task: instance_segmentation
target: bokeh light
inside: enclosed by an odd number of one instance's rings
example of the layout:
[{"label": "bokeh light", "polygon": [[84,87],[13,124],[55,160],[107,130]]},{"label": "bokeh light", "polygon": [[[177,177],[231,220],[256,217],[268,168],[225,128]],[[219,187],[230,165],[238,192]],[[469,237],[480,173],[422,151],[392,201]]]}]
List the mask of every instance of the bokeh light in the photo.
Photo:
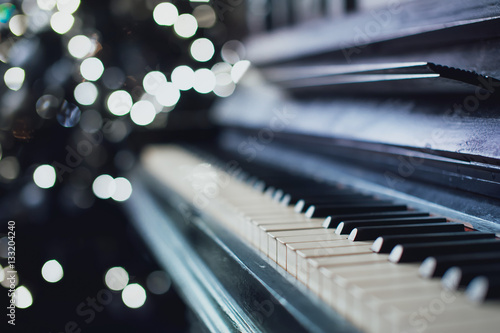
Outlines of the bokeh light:
[{"label": "bokeh light", "polygon": [[94,133],[98,131],[102,127],[103,121],[101,114],[97,111],[93,110],[88,110],[84,112],[83,111],[79,124],[81,129],[86,132],[89,133]]},{"label": "bokeh light", "polygon": [[156,95],[158,92],[161,86],[167,83],[167,79],[165,75],[162,73],[158,71],[152,71],[148,73],[144,76],[143,83],[143,87],[146,92],[152,95]]},{"label": "bokeh light", "polygon": [[180,94],[179,90],[173,83],[169,82],[167,82],[160,87],[157,94],[156,93],[156,98],[157,102],[161,104],[162,106],[169,107],[173,106],[178,102],[180,98]]},{"label": "bokeh light", "polygon": [[78,8],[80,5],[80,0],[57,0],[57,9],[61,12],[67,13],[70,14],[74,13]]},{"label": "bokeh light", "polygon": [[4,76],[4,80],[7,87],[12,90],[15,91],[19,90],[23,85],[25,78],[25,70],[19,67],[12,67],[5,72]]},{"label": "bokeh light", "polygon": [[142,306],[146,300],[146,293],[143,287],[136,283],[125,286],[122,292],[122,299],[125,305],[130,308],[138,308]]},{"label": "bokeh light", "polygon": [[69,128],[77,125],[80,119],[81,114],[81,110],[75,105],[66,101],[64,101],[56,117],[57,120],[61,126]]},{"label": "bokeh light", "polygon": [[230,64],[234,64],[241,60],[243,60],[246,54],[246,51],[244,45],[239,41],[235,40],[231,40],[223,44],[221,51],[221,56],[224,61]]},{"label": "bokeh light", "polygon": [[192,88],[194,84],[194,71],[190,66],[182,65],[177,67],[172,71],[171,76],[171,80],[176,88],[183,91],[188,90]]},{"label": "bokeh light", "polygon": [[206,94],[212,91],[215,87],[216,83],[216,79],[214,74],[211,70],[204,68],[195,71],[194,76],[195,76],[194,81],[194,85],[193,87],[195,91],[202,94]]},{"label": "bokeh light", "polygon": [[233,82],[231,82],[225,85],[219,85],[217,84],[213,91],[214,93],[215,94],[220,97],[228,97],[234,93],[236,86]]},{"label": "bokeh light", "polygon": [[46,281],[51,283],[55,283],[61,280],[62,279],[64,274],[63,269],[60,263],[56,260],[49,260],[43,265],[41,270],[42,276]]},{"label": "bokeh light", "polygon": [[82,82],[75,87],[74,94],[75,99],[79,104],[84,105],[92,105],[96,100],[98,96],[98,90],[95,84],[91,82]]},{"label": "bokeh light", "polygon": [[42,204],[46,196],[46,194],[43,189],[39,188],[36,184],[32,183],[29,183],[25,185],[21,191],[20,198],[23,204],[28,207],[32,207],[34,208]]},{"label": "bokeh light", "polygon": [[15,180],[18,176],[20,172],[20,166],[18,161],[16,157],[14,156],[9,156],[2,158],[0,161],[0,181],[5,182],[9,182]]},{"label": "bokeh light", "polygon": [[176,21],[178,17],[178,9],[173,3],[164,2],[159,4],[154,8],[153,13],[153,18],[155,22],[159,25],[164,26],[173,26]]},{"label": "bokeh light", "polygon": [[33,174],[33,179],[34,181],[37,186],[43,189],[47,189],[53,187],[55,183],[56,179],[56,172],[54,167],[50,165],[44,164],[45,165],[41,165],[36,168]]},{"label": "bokeh light", "polygon": [[95,196],[101,199],[109,199],[115,192],[116,187],[114,179],[110,175],[104,174],[99,176],[94,180],[94,181],[92,185],[92,189]]},{"label": "bokeh light", "polygon": [[54,117],[57,113],[59,111],[60,105],[61,104],[58,98],[52,95],[43,95],[37,100],[36,105],[36,111],[39,116],[44,119],[50,119]]},{"label": "bokeh light", "polygon": [[107,140],[111,142],[115,142],[116,143],[121,141],[126,137],[129,132],[129,128],[126,123],[124,119],[116,119],[114,120],[108,120],[106,123],[104,131],[104,135]]},{"label": "bokeh light", "polygon": [[24,309],[30,307],[33,303],[33,298],[31,292],[24,286],[19,286],[15,291],[16,295],[15,300],[15,304],[17,308]]},{"label": "bokeh light", "polygon": [[122,116],[130,112],[133,102],[131,95],[127,92],[123,90],[119,90],[110,94],[107,101],[107,107],[111,114],[118,116]]},{"label": "bokeh light", "polygon": [[117,177],[119,178],[115,178],[115,191],[112,196],[112,199],[116,201],[121,202],[125,201],[130,198],[130,197],[132,193],[132,187],[131,183],[127,179],[122,177]]},{"label": "bokeh light", "polygon": [[52,10],[56,5],[57,1],[55,0],[37,0],[37,4],[40,9],[48,11]]},{"label": "bokeh light", "polygon": [[51,28],[57,33],[62,35],[63,34],[67,33],[72,27],[74,23],[75,19],[74,18],[71,14],[63,12],[56,12],[51,16],[50,23]]},{"label": "bokeh light", "polygon": [[150,101],[142,100],[135,103],[132,107],[130,114],[131,120],[137,125],[141,126],[145,126],[151,123],[154,119],[156,115],[156,111],[154,106]]},{"label": "bokeh light", "polygon": [[129,275],[127,271],[122,267],[112,267],[106,272],[105,277],[105,283],[108,288],[112,290],[117,291],[124,289],[127,285],[129,281]]},{"label": "bokeh light", "polygon": [[9,24],[9,28],[14,35],[19,36],[23,35],[26,31],[28,26],[28,20],[26,16],[24,15],[15,15],[10,19]]},{"label": "bokeh light", "polygon": [[205,38],[200,38],[196,40],[191,44],[190,51],[191,55],[196,61],[203,62],[209,61],[213,56],[215,52],[215,49],[213,44],[209,39]]},{"label": "bokeh light", "polygon": [[157,114],[163,111],[167,112],[166,111],[166,109],[172,110],[171,109],[174,107],[166,107],[160,104],[157,100],[156,96],[146,93],[145,93],[141,96],[140,100],[145,100],[151,102],[154,106]]},{"label": "bokeh light", "polygon": [[[18,286],[19,284],[19,277],[17,272],[16,271],[12,272],[12,270],[8,267],[4,267],[4,275],[10,278],[5,278],[0,284],[1,285],[6,288],[10,289],[12,281],[13,283],[14,281],[14,286]],[[0,242],[2,239],[5,240],[5,244],[7,244],[7,237],[3,237],[5,238],[0,239]],[[13,277],[13,278],[10,277],[14,276]]]},{"label": "bokeh light", "polygon": [[194,36],[198,28],[198,25],[195,17],[190,14],[181,14],[177,19],[175,22],[174,26],[174,30],[177,35],[184,38],[188,38]]},{"label": "bokeh light", "polygon": [[193,11],[193,15],[196,19],[199,27],[202,28],[210,28],[214,26],[217,20],[217,17],[214,9],[209,5],[198,5]]},{"label": "bokeh light", "polygon": [[102,75],[104,71],[104,66],[100,59],[93,57],[85,59],[81,64],[80,67],[80,71],[83,78],[90,81],[95,81],[99,79]]},{"label": "bokeh light", "polygon": [[15,5],[14,5],[10,3],[3,3],[1,4],[0,5],[0,23],[7,23],[15,13],[16,9]]},{"label": "bokeh light", "polygon": [[243,61],[238,61],[233,67],[231,71],[231,75],[233,82],[238,83],[247,71],[249,68],[251,63],[247,60],[241,60]]},{"label": "bokeh light", "polygon": [[68,50],[70,54],[74,57],[78,59],[81,59],[89,55],[92,51],[94,47],[93,44],[92,40],[86,36],[82,35],[78,35],[71,38],[68,43]]},{"label": "bokeh light", "polygon": [[164,271],[155,271],[148,275],[146,282],[146,285],[149,291],[153,293],[158,295],[165,294],[170,288],[172,283],[170,278],[168,276]]}]

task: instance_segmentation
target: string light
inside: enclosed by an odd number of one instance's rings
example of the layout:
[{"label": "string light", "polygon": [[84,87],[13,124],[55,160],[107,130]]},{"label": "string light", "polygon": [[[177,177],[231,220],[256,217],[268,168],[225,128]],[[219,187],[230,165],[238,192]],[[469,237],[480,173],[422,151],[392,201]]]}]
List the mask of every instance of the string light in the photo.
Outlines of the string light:
[{"label": "string light", "polygon": [[30,307],[33,303],[33,298],[30,291],[29,291],[27,287],[23,286],[19,286],[15,291],[16,296],[15,299],[15,304],[17,308],[24,309]]},{"label": "string light", "polygon": [[174,30],[177,35],[184,38],[188,38],[194,36],[198,28],[198,25],[195,17],[190,14],[181,14],[177,19],[174,24]]},{"label": "string light", "polygon": [[70,54],[74,57],[78,59],[81,59],[85,57],[91,53],[93,46],[93,44],[91,40],[86,36],[82,35],[78,35],[73,37],[72,37],[68,43],[68,50]]},{"label": "string light", "polygon": [[146,300],[146,293],[143,287],[136,283],[125,286],[122,292],[122,299],[125,305],[130,308],[138,308],[142,306]]},{"label": "string light", "polygon": [[108,288],[115,291],[123,290],[127,285],[129,281],[129,275],[127,271],[122,267],[112,267],[106,272],[105,277],[105,282]]},{"label": "string light", "polygon": [[201,68],[194,72],[194,87],[193,85],[194,90],[201,94],[206,94],[212,91],[215,87],[216,83],[216,79],[214,73],[210,70],[205,68]]},{"label": "string light", "polygon": [[203,62],[209,61],[213,56],[215,52],[215,49],[213,44],[209,39],[205,38],[199,38],[192,43],[190,49],[191,55],[196,61]]},{"label": "string light", "polygon": [[25,78],[25,70],[19,67],[12,67],[5,72],[4,77],[4,81],[7,87],[12,90],[15,91],[20,90],[23,85]]},{"label": "string light", "polygon": [[97,87],[94,83],[90,82],[82,82],[75,87],[74,94],[75,99],[79,104],[84,105],[92,105],[96,100],[98,95],[98,91]]},{"label": "string light", "polygon": [[81,75],[86,79],[90,81],[97,81],[102,75],[104,71],[104,67],[102,63],[98,58],[93,57],[85,59],[82,63],[81,62],[80,69]]},{"label": "string light", "polygon": [[190,66],[182,65],[177,67],[172,71],[171,78],[172,82],[177,89],[185,91],[190,89],[193,87],[195,78],[193,69]]},{"label": "string light", "polygon": [[51,283],[55,283],[59,281],[63,278],[64,274],[63,269],[60,263],[56,260],[48,260],[42,267],[42,271],[41,269],[42,276],[46,281]]},{"label": "string light", "polygon": [[170,26],[174,25],[179,16],[177,7],[173,3],[164,2],[159,4],[154,8],[153,12],[153,16],[154,20],[158,25],[165,26]]},{"label": "string light", "polygon": [[130,116],[132,121],[137,125],[141,126],[145,126],[151,123],[154,119],[156,115],[156,111],[154,106],[151,102],[144,100],[134,103],[130,112]]},{"label": "string light", "polygon": [[75,20],[73,16],[69,13],[63,12],[57,12],[52,15],[52,16],[50,20],[50,24],[52,29],[57,33],[62,35],[66,33],[71,29],[73,25]]},{"label": "string light", "polygon": [[42,165],[38,167],[37,167],[34,172],[33,174],[33,178],[36,185],[41,188],[46,189],[53,187],[55,183],[56,179],[56,172],[53,166],[49,165]]},{"label": "string light", "polygon": [[[80,123],[80,130],[86,133],[103,132],[104,138],[110,142],[121,142],[132,130],[129,121],[138,126],[164,126],[167,112],[172,111],[181,99],[181,94],[191,89],[200,94],[207,94],[211,92],[220,97],[228,97],[234,90],[237,82],[245,70],[240,45],[235,40],[225,44],[221,55],[235,64],[234,68],[226,62],[217,67],[196,69],[186,65],[178,65],[172,69],[158,63],[157,70],[149,71],[144,77],[141,85],[137,86],[137,77],[127,66],[133,64],[137,56],[130,52],[126,66],[105,68],[100,58],[111,62],[109,55],[113,50],[100,41],[100,32],[87,24],[77,12],[82,0],[32,0],[22,2],[20,10],[8,3],[0,5],[0,17],[13,35],[19,37],[7,56],[0,56],[0,60],[12,64],[4,73],[5,87],[21,93],[11,94],[21,100],[33,85],[29,73],[17,65],[22,63],[15,54],[23,54],[23,60],[30,60],[30,52],[35,52],[37,39],[25,38],[24,34],[31,36],[49,27],[58,35],[69,35],[59,37],[65,44],[67,56],[54,61],[46,70],[41,82],[50,84],[50,88],[36,96],[36,116],[39,121],[57,121],[62,127],[71,128]],[[168,0],[157,4],[150,13],[156,24],[170,29],[160,28],[165,33],[187,39],[194,37],[200,29],[213,27],[216,22],[216,13],[210,4],[196,5],[191,13],[180,13],[178,8]],[[116,178],[103,174],[92,181],[92,190],[96,197],[104,199],[110,198],[118,202],[127,200],[132,194],[132,186],[126,178],[120,177]],[[205,63],[215,58],[215,45],[210,38],[194,38],[189,44],[188,53],[195,61]],[[55,185],[57,178],[55,170],[51,165],[44,164],[34,169],[31,187],[49,189]],[[0,181],[4,183],[15,181],[21,172],[19,160],[12,156],[0,158]],[[106,119],[99,110],[101,92],[106,93],[102,101],[111,115],[121,117],[130,113],[130,118]],[[74,85],[73,96],[77,106],[66,101],[68,84]],[[136,17],[131,9],[126,7],[111,11],[114,15],[129,12]],[[89,165],[101,163],[88,159]],[[108,149],[98,146],[95,151]],[[210,1],[191,1],[208,3]]]},{"label": "string light", "polygon": [[131,109],[133,102],[131,95],[127,92],[123,90],[119,90],[110,94],[107,100],[106,104],[109,111],[114,115],[119,116],[123,116],[129,113]]}]

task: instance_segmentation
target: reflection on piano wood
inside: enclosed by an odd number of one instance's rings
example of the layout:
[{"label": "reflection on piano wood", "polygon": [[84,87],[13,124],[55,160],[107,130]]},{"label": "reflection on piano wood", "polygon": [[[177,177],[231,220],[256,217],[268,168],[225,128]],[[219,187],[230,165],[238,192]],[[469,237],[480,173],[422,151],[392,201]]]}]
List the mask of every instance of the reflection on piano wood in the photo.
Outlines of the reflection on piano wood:
[{"label": "reflection on piano wood", "polygon": [[[170,188],[243,239],[249,245],[262,252],[305,285],[325,302],[366,332],[486,332],[496,331],[500,324],[499,312],[500,304],[492,300],[499,298],[500,258],[500,242],[493,233],[472,231],[460,223],[426,212],[413,209],[402,202],[378,198],[368,192],[338,184],[318,183],[306,178],[281,172],[260,170],[259,179],[241,171],[238,163],[216,165],[177,146],[157,146],[144,151],[142,162],[145,170],[164,186]],[[299,205],[293,202],[307,202],[306,214],[302,213]]]}]

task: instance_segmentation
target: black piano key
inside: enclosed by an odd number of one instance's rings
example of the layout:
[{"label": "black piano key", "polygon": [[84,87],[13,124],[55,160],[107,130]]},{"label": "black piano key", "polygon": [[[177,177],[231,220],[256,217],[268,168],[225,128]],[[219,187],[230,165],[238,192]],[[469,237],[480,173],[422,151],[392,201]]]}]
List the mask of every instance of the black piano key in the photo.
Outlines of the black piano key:
[{"label": "black piano key", "polygon": [[407,210],[407,205],[398,205],[385,202],[366,204],[361,203],[359,204],[333,205],[313,205],[308,208],[306,212],[306,216],[310,218],[315,217],[324,217],[332,215],[349,214],[361,213],[376,212],[401,211]]},{"label": "black piano key", "polygon": [[481,265],[459,266],[455,266],[448,269],[443,276],[441,280],[441,284],[445,289],[454,291],[466,286],[471,282],[474,277],[481,276],[500,275],[500,265],[494,264],[490,264],[488,265]]},{"label": "black piano key", "polygon": [[343,221],[360,220],[378,219],[389,218],[397,218],[416,217],[420,217],[429,216],[429,213],[422,212],[416,211],[395,211],[393,212],[365,213],[363,214],[352,214],[344,215],[328,216],[323,223],[323,228],[337,228],[338,224]]},{"label": "black piano key", "polygon": [[[424,260],[420,266],[419,273],[422,277],[428,278],[439,277],[443,275],[447,269],[451,267],[461,265],[484,264],[500,264],[500,250],[495,252],[482,252],[466,254],[455,254],[429,257]],[[467,232],[464,234],[476,234],[476,232]]]},{"label": "black piano key", "polygon": [[490,251],[500,251],[500,241],[495,239],[483,239],[479,240],[470,240],[446,242],[437,242],[420,244],[413,244],[397,245],[391,252],[388,259],[393,262],[414,262],[421,261],[430,256],[463,253],[483,252]]},{"label": "black piano key", "polygon": [[346,221],[340,222],[335,232],[337,234],[349,234],[354,229],[360,227],[382,226],[403,225],[417,224],[430,223],[434,223],[447,222],[446,218],[436,217],[412,217],[408,218],[396,218],[382,219],[364,220],[360,220]]},{"label": "black piano key", "polygon": [[428,233],[447,232],[459,232],[465,230],[463,224],[445,222],[443,223],[420,224],[406,225],[383,226],[365,227],[361,227],[353,229],[348,238],[349,240],[356,241],[374,240],[380,236],[391,235],[404,235]]},{"label": "black piano key", "polygon": [[477,303],[481,303],[488,300],[496,300],[500,299],[500,275],[491,275],[489,276],[480,276],[476,277],[471,281],[467,287],[466,291],[466,295],[468,299],[472,301]]},{"label": "black piano key", "polygon": [[[306,208],[312,205],[316,205],[327,204],[332,205],[345,204],[356,203],[354,204],[363,203],[380,203],[381,201],[371,196],[360,194],[351,194],[347,195],[343,194],[333,195],[321,196],[313,198],[308,198],[300,199],[295,205],[294,210],[297,212],[302,212]],[[388,204],[392,203],[387,201]]]},{"label": "black piano key", "polygon": [[298,200],[304,197],[316,196],[330,194],[346,194],[353,193],[357,194],[357,192],[352,189],[345,188],[341,188],[331,185],[322,185],[324,184],[316,185],[310,181],[307,185],[291,186],[283,186],[283,188],[287,194],[289,194],[293,197],[299,197]]},{"label": "black piano key", "polygon": [[309,179],[302,178],[282,173],[279,175],[260,175],[256,172],[256,176],[267,183],[275,185],[290,186],[290,184],[293,184],[293,187],[306,187],[314,182]]},{"label": "black piano key", "polygon": [[297,191],[297,193],[290,192],[290,189],[286,188],[283,188],[285,194],[283,197],[282,202],[285,201],[287,205],[296,205],[298,201],[305,199],[316,199],[327,196],[340,196],[338,197],[347,196],[354,196],[359,195],[359,193],[346,189],[338,189],[330,187],[326,188],[322,187],[317,189],[307,189],[303,191]]},{"label": "black piano key", "polygon": [[372,251],[379,253],[390,253],[395,246],[399,244],[424,243],[429,242],[435,242],[452,241],[461,240],[484,239],[494,239],[496,235],[492,233],[472,232],[457,232],[455,233],[438,233],[434,234],[428,233],[415,235],[401,236],[383,236],[376,239],[372,246]]}]

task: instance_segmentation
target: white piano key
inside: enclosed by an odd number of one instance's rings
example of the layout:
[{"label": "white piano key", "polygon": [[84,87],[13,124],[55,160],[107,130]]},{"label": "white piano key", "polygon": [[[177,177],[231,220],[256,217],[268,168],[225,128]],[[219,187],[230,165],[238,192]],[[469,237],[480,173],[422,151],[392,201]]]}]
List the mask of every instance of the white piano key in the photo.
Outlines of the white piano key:
[{"label": "white piano key", "polygon": [[355,257],[366,254],[372,254],[372,252],[369,245],[361,245],[363,246],[340,247],[336,248],[314,249],[308,249],[297,251],[297,261],[296,266],[291,268],[296,270],[296,275],[298,280],[303,282],[307,285],[309,273],[313,269],[317,270],[317,268],[309,264],[310,261],[319,260],[322,258],[329,258],[336,259],[336,257],[344,257],[348,263],[349,259],[356,260]]},{"label": "white piano key", "polygon": [[320,240],[313,242],[286,242],[286,257],[282,260],[290,260],[297,261],[297,257],[296,250],[314,249],[327,248],[332,248],[350,246],[359,246],[363,245],[367,246],[371,246],[371,244],[367,242],[358,242],[354,243],[340,237],[338,239],[326,240],[324,241]]},{"label": "white piano key", "polygon": [[284,238],[278,238],[277,247],[278,245],[278,262],[281,266],[286,268],[288,258],[289,254],[293,256],[296,262],[296,255],[295,251],[298,249],[317,248],[326,247],[345,246],[349,246],[349,243],[327,243],[329,242],[346,241],[341,237],[334,237],[333,235],[329,235],[329,237],[321,237],[326,240],[317,239],[313,242],[307,242],[307,239],[303,238],[299,241],[296,237],[286,239]]},{"label": "white piano key", "polygon": [[315,280],[319,280],[320,290],[320,297],[325,300],[329,304],[333,304],[333,300],[336,296],[336,288],[337,286],[335,278],[350,280],[367,276],[382,276],[387,274],[414,273],[417,268],[415,265],[399,265],[397,266],[388,262],[374,262],[370,264],[364,264],[339,267],[337,266],[322,266],[316,274],[310,274],[309,279],[310,283]]},{"label": "white piano key", "polygon": [[277,262],[277,247],[278,239],[283,238],[285,239],[290,238],[297,239],[295,240],[299,241],[304,237],[312,237],[316,236],[321,237],[327,237],[332,233],[327,229],[316,227],[317,228],[298,230],[291,230],[271,232],[267,233],[268,245],[268,251],[267,255],[272,259]]}]

